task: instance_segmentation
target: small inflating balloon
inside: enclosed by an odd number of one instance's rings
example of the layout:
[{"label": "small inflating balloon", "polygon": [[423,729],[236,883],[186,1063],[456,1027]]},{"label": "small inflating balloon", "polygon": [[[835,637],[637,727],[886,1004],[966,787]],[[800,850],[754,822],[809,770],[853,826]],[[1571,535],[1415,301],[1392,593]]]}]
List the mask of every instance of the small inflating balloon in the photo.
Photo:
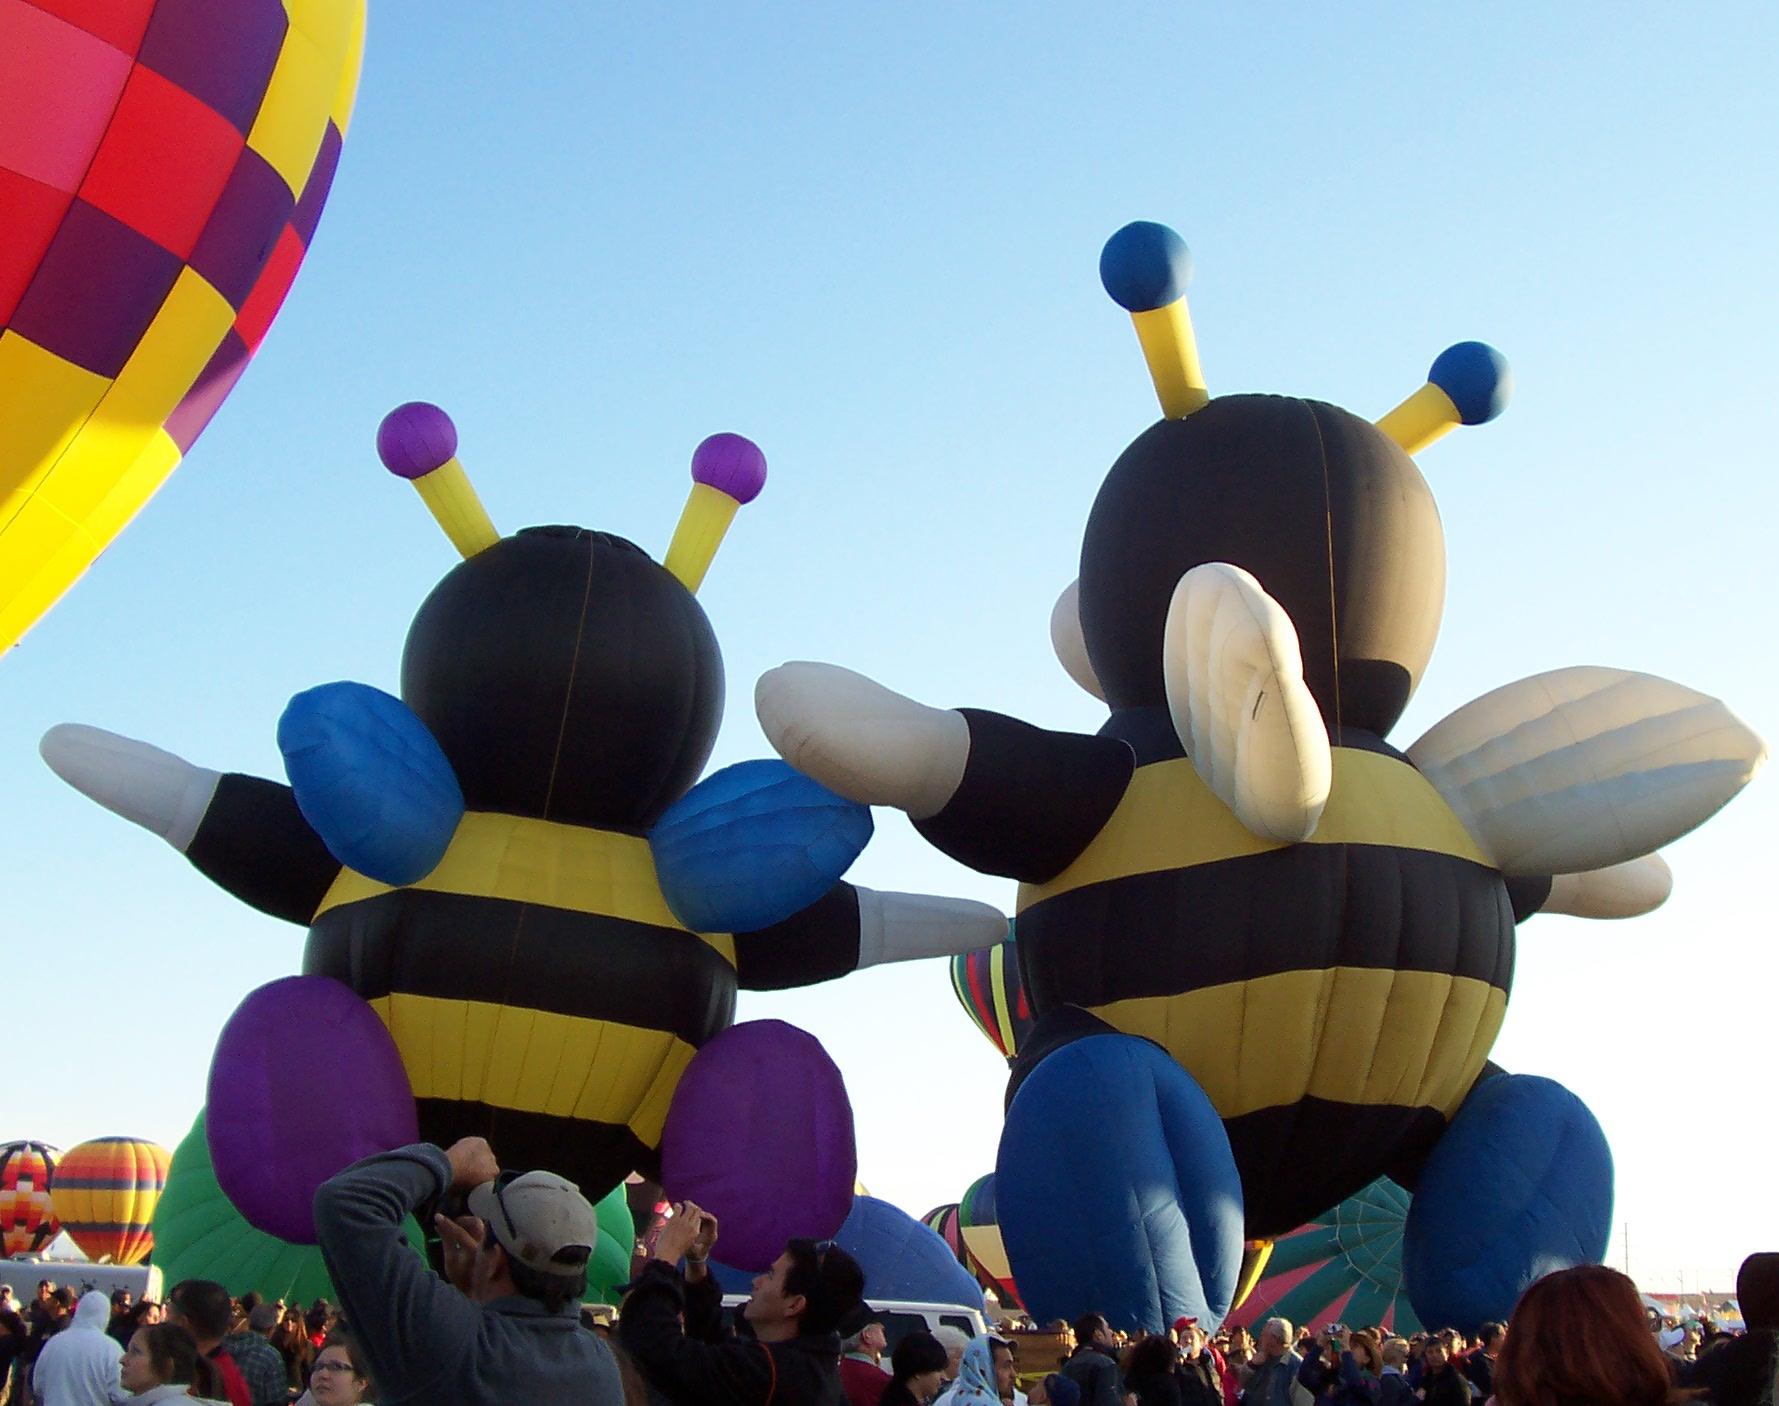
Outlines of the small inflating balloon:
[{"label": "small inflating balloon", "polygon": [[[216,1179],[243,1217],[258,1229],[293,1243],[314,1244],[313,1198],[321,1183],[358,1159],[419,1141],[414,1102],[395,1042],[372,1008],[345,985],[324,976],[285,977],[254,990],[239,1006],[224,1027],[211,1062],[207,1106],[209,1149]],[[290,1077],[292,1050],[302,1050],[300,1078]]]}]

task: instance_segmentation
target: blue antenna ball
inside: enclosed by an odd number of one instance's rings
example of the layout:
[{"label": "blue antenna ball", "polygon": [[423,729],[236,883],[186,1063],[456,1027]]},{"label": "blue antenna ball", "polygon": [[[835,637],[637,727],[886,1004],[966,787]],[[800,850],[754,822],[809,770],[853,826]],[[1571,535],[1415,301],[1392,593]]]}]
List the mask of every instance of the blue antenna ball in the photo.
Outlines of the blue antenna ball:
[{"label": "blue antenna ball", "polygon": [[1483,343],[1471,341],[1452,345],[1437,357],[1428,374],[1428,381],[1440,387],[1451,399],[1464,425],[1477,425],[1493,419],[1504,410],[1511,396],[1514,381],[1508,362],[1497,350]]},{"label": "blue antenna ball", "polygon": [[1100,260],[1100,276],[1106,291],[1113,300],[1132,314],[1162,308],[1183,297],[1191,275],[1191,258],[1187,245],[1171,227],[1157,223],[1139,220],[1122,227],[1105,243]]}]

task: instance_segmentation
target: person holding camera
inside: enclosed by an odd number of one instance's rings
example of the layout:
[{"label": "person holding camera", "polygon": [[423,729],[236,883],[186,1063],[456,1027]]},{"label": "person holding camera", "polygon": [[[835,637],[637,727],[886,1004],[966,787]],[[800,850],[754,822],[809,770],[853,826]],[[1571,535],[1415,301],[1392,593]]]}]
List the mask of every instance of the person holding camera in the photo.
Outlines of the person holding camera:
[{"label": "person holding camera", "polygon": [[682,1202],[660,1232],[652,1256],[625,1299],[619,1319],[620,1340],[649,1385],[672,1401],[715,1406],[827,1406],[841,1400],[839,1325],[862,1304],[865,1286],[863,1271],[852,1257],[832,1242],[793,1238],[768,1271],[755,1277],[738,1332],[725,1323],[720,1289],[707,1264],[719,1232],[718,1219],[691,1202]]},{"label": "person holding camera", "polygon": [[1306,1355],[1299,1371],[1299,1381],[1316,1399],[1318,1406],[1379,1406],[1381,1399],[1382,1352],[1375,1336],[1365,1330],[1351,1331],[1343,1324],[1331,1324],[1314,1338],[1314,1351]]}]

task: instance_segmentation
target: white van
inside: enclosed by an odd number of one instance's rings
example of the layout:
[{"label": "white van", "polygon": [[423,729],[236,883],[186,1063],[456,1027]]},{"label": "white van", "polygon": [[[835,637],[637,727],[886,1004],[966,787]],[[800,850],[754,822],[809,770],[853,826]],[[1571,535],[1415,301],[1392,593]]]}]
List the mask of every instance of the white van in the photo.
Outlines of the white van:
[{"label": "white van", "polygon": [[9,1259],[0,1259],[0,1283],[12,1285],[14,1299],[23,1307],[35,1300],[38,1283],[47,1280],[57,1286],[66,1286],[78,1296],[90,1289],[110,1294],[120,1289],[129,1290],[133,1302],[162,1299],[163,1279],[160,1268],[150,1265],[121,1266],[74,1260],[52,1260],[24,1255]]},{"label": "white van", "polygon": [[[867,1302],[883,1325],[887,1341],[886,1356],[902,1338],[911,1332],[922,1330],[932,1332],[942,1325],[958,1328],[972,1339],[987,1333],[986,1319],[979,1310],[959,1305],[876,1299],[867,1297]],[[747,1302],[748,1295],[730,1294],[723,1298],[724,1307],[737,1308]]]}]

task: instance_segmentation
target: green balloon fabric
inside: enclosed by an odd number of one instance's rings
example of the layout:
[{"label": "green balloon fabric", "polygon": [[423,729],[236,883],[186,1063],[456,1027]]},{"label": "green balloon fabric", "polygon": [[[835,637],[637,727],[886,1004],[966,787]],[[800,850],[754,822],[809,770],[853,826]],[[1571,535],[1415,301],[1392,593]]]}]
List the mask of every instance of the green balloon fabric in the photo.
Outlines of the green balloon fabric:
[{"label": "green balloon fabric", "polygon": [[[288,1242],[251,1227],[227,1198],[215,1178],[207,1143],[204,1112],[200,1112],[189,1133],[176,1149],[165,1188],[155,1209],[153,1263],[161,1269],[167,1289],[185,1279],[207,1279],[222,1283],[235,1297],[255,1290],[268,1299],[307,1304],[320,1297],[338,1301],[318,1248]],[[410,1218],[406,1226],[409,1244],[424,1255],[424,1238],[417,1223]]]},{"label": "green balloon fabric", "polygon": [[600,1234],[588,1266],[588,1289],[584,1300],[589,1303],[602,1302],[616,1307],[623,1298],[619,1288],[629,1282],[633,1250],[636,1238],[634,1220],[627,1203],[625,1183],[621,1182],[595,1205]]}]

